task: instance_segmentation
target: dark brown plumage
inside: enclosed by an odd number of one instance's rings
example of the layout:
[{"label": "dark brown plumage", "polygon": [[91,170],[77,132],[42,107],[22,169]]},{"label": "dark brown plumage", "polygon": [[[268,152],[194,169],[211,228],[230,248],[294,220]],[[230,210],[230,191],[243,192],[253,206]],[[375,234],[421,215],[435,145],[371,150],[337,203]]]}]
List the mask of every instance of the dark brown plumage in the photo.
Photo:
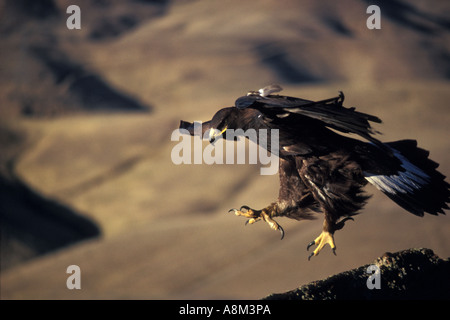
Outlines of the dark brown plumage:
[{"label": "dark brown plumage", "polygon": [[[307,246],[318,245],[309,257],[317,255],[327,242],[335,252],[333,235],[335,231],[341,229],[347,220],[359,213],[369,198],[362,189],[369,181],[403,208],[416,215],[444,213],[443,209],[449,209],[447,204],[450,200],[450,186],[445,180],[445,176],[437,171],[438,164],[428,158],[429,152],[419,148],[415,140],[406,140],[384,143],[375,138],[370,122],[381,123],[379,118],[343,106],[344,97],[342,93],[337,97],[316,102],[298,98],[269,94],[281,90],[281,87],[267,87],[258,91],[253,91],[237,99],[234,107],[225,108],[218,111],[211,120],[203,123],[202,134],[211,130],[210,141],[216,140],[218,131],[226,139],[228,129],[256,129],[279,130],[279,165],[280,187],[278,200],[260,211],[243,206],[239,209],[231,209],[236,214],[249,218],[248,223],[264,220],[275,230],[280,230],[283,238],[284,231],[273,218],[279,216],[285,216],[294,219],[311,219],[318,211],[324,214],[323,233]],[[181,120],[180,127],[193,135],[193,124]],[[369,142],[350,138],[336,132],[357,134]],[[269,143],[267,149],[272,151]]]}]

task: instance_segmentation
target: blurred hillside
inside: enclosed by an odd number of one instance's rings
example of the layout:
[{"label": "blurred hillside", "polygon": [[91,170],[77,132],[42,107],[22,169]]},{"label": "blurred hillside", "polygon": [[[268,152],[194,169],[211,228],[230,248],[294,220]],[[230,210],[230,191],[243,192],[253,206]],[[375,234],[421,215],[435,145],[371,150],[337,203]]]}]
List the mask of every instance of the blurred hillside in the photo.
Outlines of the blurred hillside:
[{"label": "blurred hillside", "polygon": [[[397,251],[412,247],[428,247],[441,257],[449,257],[449,216],[415,218],[369,187],[374,196],[365,211],[336,235],[338,257],[326,251],[308,263],[305,247],[321,230],[322,220],[301,222],[280,220],[287,234],[283,242],[263,224],[242,228],[244,220],[225,213],[230,209],[244,204],[262,208],[277,198],[278,176],[260,176],[258,165],[173,165],[170,155],[175,142],[169,139],[181,120],[208,120],[219,108],[232,105],[237,97],[271,83],[281,83],[284,94],[311,99],[329,98],[341,90],[346,94],[346,105],[378,116],[385,122],[377,127],[385,141],[414,137],[431,155],[446,176],[450,173],[448,130],[450,91],[450,3],[446,1],[359,1],[268,0],[180,1],[70,1],[81,8],[81,30],[67,30],[67,0],[16,1],[8,0],[0,3],[0,32],[2,39],[0,54],[0,179],[2,231],[1,298],[95,298],[171,299],[176,298],[259,298],[274,292],[284,292],[305,283],[353,268],[388,251]],[[65,289],[67,265],[79,264],[83,275],[83,290],[73,291]],[[377,3],[381,10],[381,30],[369,30],[366,25],[368,5]]]}]

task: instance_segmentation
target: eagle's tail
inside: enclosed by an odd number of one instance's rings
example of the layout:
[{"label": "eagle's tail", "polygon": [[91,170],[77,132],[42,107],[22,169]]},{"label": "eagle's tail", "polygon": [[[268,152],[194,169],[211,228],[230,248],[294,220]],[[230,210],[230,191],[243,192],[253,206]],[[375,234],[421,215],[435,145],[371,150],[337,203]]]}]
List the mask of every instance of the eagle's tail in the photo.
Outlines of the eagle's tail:
[{"label": "eagle's tail", "polygon": [[445,181],[445,176],[435,169],[440,165],[428,158],[429,152],[417,147],[417,142],[414,140],[403,140],[384,144],[392,150],[393,154],[401,163],[398,171],[394,174],[385,175],[365,173],[365,179],[367,180],[403,208],[412,213],[419,216],[423,216],[425,212],[435,215],[439,213],[445,214],[444,209],[449,209],[448,203],[450,202],[450,184]]}]

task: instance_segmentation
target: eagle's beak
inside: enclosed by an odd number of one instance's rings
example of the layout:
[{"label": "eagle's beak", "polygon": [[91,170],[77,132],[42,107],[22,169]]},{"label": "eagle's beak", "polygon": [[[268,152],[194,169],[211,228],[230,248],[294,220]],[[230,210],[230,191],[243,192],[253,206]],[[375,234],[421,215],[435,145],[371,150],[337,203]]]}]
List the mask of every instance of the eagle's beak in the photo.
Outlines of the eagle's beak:
[{"label": "eagle's beak", "polygon": [[222,131],[218,132],[218,130],[213,128],[210,129],[209,134],[209,141],[212,145],[214,143],[216,139],[222,135],[227,129],[227,127],[225,127]]}]

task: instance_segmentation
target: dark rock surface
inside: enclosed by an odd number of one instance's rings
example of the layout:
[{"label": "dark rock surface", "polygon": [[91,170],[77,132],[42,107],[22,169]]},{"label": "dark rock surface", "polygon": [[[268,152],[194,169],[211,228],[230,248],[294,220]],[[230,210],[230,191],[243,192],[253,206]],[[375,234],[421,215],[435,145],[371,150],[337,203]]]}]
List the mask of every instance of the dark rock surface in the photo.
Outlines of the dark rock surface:
[{"label": "dark rock surface", "polygon": [[[446,300],[450,299],[450,260],[438,258],[431,249],[420,248],[418,249],[410,249],[394,253],[386,253],[375,260],[372,264],[368,264],[355,269],[331,276],[323,280],[315,281],[288,292],[269,295],[264,299],[271,300],[339,300],[352,299],[363,300],[378,299],[382,300],[401,299],[433,299]],[[379,273],[375,273],[378,269]]]}]

